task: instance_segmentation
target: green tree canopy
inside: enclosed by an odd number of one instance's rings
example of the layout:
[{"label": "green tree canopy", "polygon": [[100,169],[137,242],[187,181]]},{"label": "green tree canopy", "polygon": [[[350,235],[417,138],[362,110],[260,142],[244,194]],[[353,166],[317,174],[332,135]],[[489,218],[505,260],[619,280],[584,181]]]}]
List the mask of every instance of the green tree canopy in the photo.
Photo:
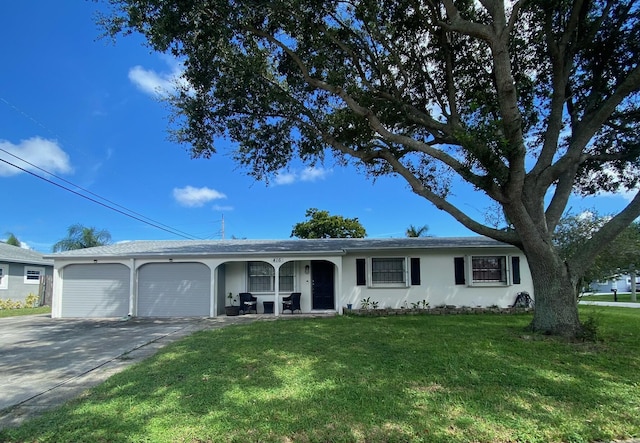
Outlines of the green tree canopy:
[{"label": "green tree canopy", "polygon": [[[583,286],[593,281],[609,279],[616,274],[630,272],[640,264],[640,222],[635,222],[623,230],[621,234],[610,243],[598,254],[591,267],[586,270],[583,280],[577,284]],[[566,260],[572,260],[574,256],[581,254],[584,245],[612,216],[601,216],[595,211],[586,211],[580,214],[570,214],[562,218],[554,235],[554,242],[557,246],[560,255]]]},{"label": "green tree canopy", "polygon": [[12,233],[7,233],[7,238],[4,243],[15,246],[20,247],[22,246],[22,244],[16,236]]},{"label": "green tree canopy", "polygon": [[57,252],[87,248],[106,245],[111,243],[111,234],[106,230],[98,230],[94,227],[86,227],[80,224],[70,225],[67,231],[67,236],[53,245],[53,252]]},{"label": "green tree canopy", "polygon": [[330,215],[328,211],[320,210],[313,208],[309,208],[305,214],[307,220],[294,225],[291,236],[306,239],[335,238],[364,238],[366,235],[366,230],[360,223],[357,218],[347,218],[335,215]]},{"label": "green tree canopy", "polygon": [[[216,138],[228,138],[235,142],[235,159],[257,178],[270,177],[296,157],[311,163],[322,159],[328,150],[343,163],[354,162],[373,177],[394,174],[406,180],[411,190],[474,232],[517,246],[524,251],[533,279],[536,308],[531,326],[536,331],[575,336],[581,329],[574,290],[601,250],[640,215],[640,194],[602,226],[582,247],[582,253],[564,261],[551,240],[572,194],[635,189],[640,178],[640,44],[640,8],[636,0],[511,0],[356,0],[348,2],[321,0],[228,1],[109,0],[112,9],[99,20],[108,35],[140,31],[154,50],[169,52],[185,62],[183,87],[170,101],[176,114],[173,138],[190,145],[193,157],[209,157],[216,152]],[[486,224],[452,199],[451,183],[463,184],[500,204],[512,228],[500,230]]]}]

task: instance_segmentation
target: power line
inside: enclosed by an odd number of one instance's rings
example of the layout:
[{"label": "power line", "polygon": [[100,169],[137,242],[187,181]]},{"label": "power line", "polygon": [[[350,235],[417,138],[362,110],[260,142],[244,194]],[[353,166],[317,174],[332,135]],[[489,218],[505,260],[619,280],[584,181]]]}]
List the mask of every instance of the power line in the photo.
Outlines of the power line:
[{"label": "power line", "polygon": [[[104,207],[131,218],[164,231],[191,240],[198,239],[190,235],[176,230],[169,227],[164,227],[159,224],[153,223],[147,220],[135,216],[133,211],[130,210],[131,214],[104,203],[76,191],[46,178],[26,169],[16,165],[4,159],[0,158],[1,161],[13,167],[51,184],[56,186]],[[40,168],[38,168],[47,173],[48,172]],[[6,152],[1,147],[0,150]],[[21,160],[19,157],[13,156]],[[103,199],[103,200],[107,201],[109,200]],[[52,173],[51,175],[55,177]],[[79,189],[83,188],[77,187]]]},{"label": "power line", "polygon": [[[202,239],[198,237],[172,227],[127,208],[88,190],[50,172],[12,153],[0,148],[1,151],[53,177],[103,201],[109,203],[110,205],[102,203],[77,192],[67,188],[27,170],[1,159],[0,160],[34,176],[98,204],[102,206],[159,229],[187,239]],[[15,112],[21,115],[46,131],[60,139],[56,133],[36,119],[1,96],[0,100]],[[109,205],[121,208],[124,212]]]},{"label": "power line", "polygon": [[143,218],[151,222],[169,229],[173,231],[178,232],[190,237],[196,237],[178,229],[172,227],[127,208],[101,196],[89,190],[77,185],[42,168],[0,147],[0,151],[1,151],[33,167],[49,175],[82,191],[100,199],[101,200],[121,209],[127,212]]}]

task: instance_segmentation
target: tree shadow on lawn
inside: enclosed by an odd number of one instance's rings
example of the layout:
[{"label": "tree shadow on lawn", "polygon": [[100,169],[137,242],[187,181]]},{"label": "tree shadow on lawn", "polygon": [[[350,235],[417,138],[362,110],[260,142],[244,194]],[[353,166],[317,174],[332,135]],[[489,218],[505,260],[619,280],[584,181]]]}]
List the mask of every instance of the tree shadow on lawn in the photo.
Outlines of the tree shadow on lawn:
[{"label": "tree shadow on lawn", "polygon": [[8,434],[8,440],[69,441],[382,441],[552,441],[610,439],[623,437],[640,428],[640,419],[629,413],[640,406],[629,369],[623,367],[628,358],[612,354],[606,347],[596,350],[568,343],[523,340],[522,328],[529,319],[466,315],[464,321],[442,318],[340,318],[258,323],[199,333],[164,349],[149,361],[113,377],[84,398],[67,405]]}]

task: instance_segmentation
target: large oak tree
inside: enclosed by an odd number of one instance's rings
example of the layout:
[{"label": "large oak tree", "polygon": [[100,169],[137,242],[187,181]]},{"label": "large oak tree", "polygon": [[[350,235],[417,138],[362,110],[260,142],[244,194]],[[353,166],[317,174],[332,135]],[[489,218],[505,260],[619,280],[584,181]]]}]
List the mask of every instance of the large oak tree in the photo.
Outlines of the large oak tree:
[{"label": "large oak tree", "polygon": [[[190,145],[193,157],[210,157],[215,151],[215,139],[226,136],[237,144],[236,159],[258,178],[267,178],[295,157],[313,163],[328,151],[346,163],[352,161],[373,177],[390,173],[402,177],[414,191],[474,232],[517,246],[525,252],[534,280],[536,307],[532,328],[549,333],[573,335],[580,330],[575,291],[576,283],[603,248],[640,214],[640,199],[638,195],[584,244],[580,255],[563,261],[551,238],[573,192],[588,194],[637,187],[640,149],[638,143],[640,68],[639,4],[633,0],[346,0],[244,0],[110,0],[111,9],[100,20],[109,36],[140,31],[154,50],[169,51],[185,62],[183,88],[171,99],[176,115],[175,139]],[[450,201],[451,184],[457,178],[501,205],[512,229],[496,229],[478,220]]]}]

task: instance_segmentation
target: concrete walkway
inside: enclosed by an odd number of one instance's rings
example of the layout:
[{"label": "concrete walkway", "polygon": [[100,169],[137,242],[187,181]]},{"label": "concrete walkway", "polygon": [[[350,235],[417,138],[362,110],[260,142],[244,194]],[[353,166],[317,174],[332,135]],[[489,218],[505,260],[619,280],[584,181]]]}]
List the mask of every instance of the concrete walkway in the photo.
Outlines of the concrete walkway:
[{"label": "concrete walkway", "polygon": [[618,302],[596,301],[580,300],[579,303],[581,305],[604,306],[616,307],[633,308],[640,308],[640,303],[624,302]]}]

